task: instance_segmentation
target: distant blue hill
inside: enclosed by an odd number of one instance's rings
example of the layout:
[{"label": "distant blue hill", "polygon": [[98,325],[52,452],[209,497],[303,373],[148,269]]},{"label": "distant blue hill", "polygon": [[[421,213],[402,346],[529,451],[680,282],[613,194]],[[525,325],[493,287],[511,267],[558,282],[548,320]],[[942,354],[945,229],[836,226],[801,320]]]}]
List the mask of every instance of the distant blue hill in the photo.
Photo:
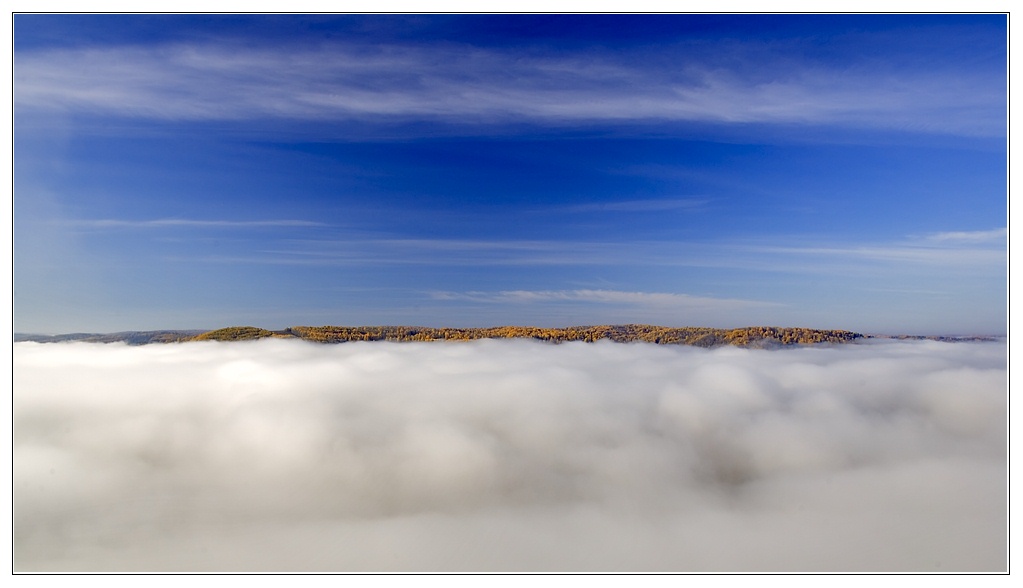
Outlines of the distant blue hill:
[{"label": "distant blue hill", "polygon": [[113,333],[77,333],[53,335],[42,335],[19,333],[14,333],[13,342],[21,342],[28,341],[45,343],[74,341],[103,343],[124,342],[130,345],[143,345],[153,343],[163,343],[176,342],[190,339],[204,332],[203,330],[159,330],[155,331],[129,331]]}]

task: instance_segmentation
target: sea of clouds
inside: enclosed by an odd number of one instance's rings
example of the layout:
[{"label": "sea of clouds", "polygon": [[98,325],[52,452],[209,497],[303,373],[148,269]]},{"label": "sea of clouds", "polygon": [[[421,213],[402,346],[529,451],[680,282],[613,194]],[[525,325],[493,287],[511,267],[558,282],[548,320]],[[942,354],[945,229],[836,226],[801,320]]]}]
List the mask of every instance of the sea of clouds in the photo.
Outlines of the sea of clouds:
[{"label": "sea of clouds", "polygon": [[487,340],[468,343],[356,343],[321,345],[294,340],[148,345],[19,343],[14,345],[13,448],[13,559],[15,571],[999,571],[1007,569],[1007,344],[892,341],[827,347],[763,350],[602,343],[554,345],[524,340]]}]

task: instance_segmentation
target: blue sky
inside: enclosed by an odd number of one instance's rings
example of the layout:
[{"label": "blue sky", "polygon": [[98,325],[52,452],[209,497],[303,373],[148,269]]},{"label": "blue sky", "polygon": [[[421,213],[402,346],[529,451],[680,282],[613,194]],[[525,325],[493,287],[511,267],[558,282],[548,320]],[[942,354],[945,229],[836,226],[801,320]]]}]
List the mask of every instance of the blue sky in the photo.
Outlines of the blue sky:
[{"label": "blue sky", "polygon": [[14,27],[14,329],[29,332],[343,324],[458,326],[642,323],[734,327],[758,324],[850,329],[863,332],[1005,334],[1007,314],[1007,22],[1001,15],[767,16],[223,16],[16,15]]}]

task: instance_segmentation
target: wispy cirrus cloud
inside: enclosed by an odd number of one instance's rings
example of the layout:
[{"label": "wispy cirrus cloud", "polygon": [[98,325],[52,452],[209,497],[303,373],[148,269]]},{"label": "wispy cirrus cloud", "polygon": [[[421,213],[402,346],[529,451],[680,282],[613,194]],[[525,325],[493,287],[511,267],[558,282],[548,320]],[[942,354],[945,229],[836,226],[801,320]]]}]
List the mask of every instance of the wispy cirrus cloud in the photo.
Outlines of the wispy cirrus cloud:
[{"label": "wispy cirrus cloud", "polygon": [[632,241],[610,242],[564,240],[512,240],[396,238],[280,240],[278,248],[261,248],[258,255],[206,257],[203,261],[218,263],[262,263],[278,265],[325,265],[406,264],[441,266],[642,266],[721,268],[797,273],[877,275],[909,268],[921,268],[926,271],[979,272],[1003,269],[1007,259],[1004,244],[998,245],[998,229],[988,241],[984,241],[987,231],[961,233],[972,237],[927,237],[895,241],[841,242],[780,236],[770,240],[724,239],[709,241]]},{"label": "wispy cirrus cloud", "polygon": [[357,44],[327,44],[316,49],[239,47],[211,44],[180,44],[152,47],[122,47],[19,52],[14,59],[14,99],[16,112],[64,112],[164,120],[248,120],[262,118],[316,121],[406,119],[482,124],[517,122],[576,124],[591,121],[678,121],[847,125],[969,135],[1003,136],[1005,132],[1005,83],[987,73],[962,68],[878,71],[878,64],[834,66],[788,60],[783,71],[747,56],[758,53],[755,46],[719,47],[719,51],[746,55],[741,61],[695,55],[685,47],[660,47],[657,60],[643,51],[564,51],[557,54],[477,48],[447,44],[370,46]]},{"label": "wispy cirrus cloud", "polygon": [[951,245],[960,244],[980,244],[1005,245],[1008,235],[1008,231],[1007,227],[978,231],[958,231],[935,233],[927,235],[922,239],[927,241]]},{"label": "wispy cirrus cloud", "polygon": [[775,303],[759,301],[696,296],[678,293],[626,291],[597,289],[578,289],[574,290],[543,290],[539,291],[519,290],[488,292],[432,292],[431,297],[437,300],[456,300],[483,303],[524,303],[578,302],[602,304],[652,306],[668,308],[731,307],[752,307],[781,306]]},{"label": "wispy cirrus cloud", "polygon": [[547,265],[588,265],[626,262],[629,247],[616,244],[585,241],[452,239],[393,238],[389,239],[370,238],[359,240],[300,240],[287,242],[288,247],[264,252],[265,258],[252,258],[256,262],[264,259],[269,263],[294,263],[298,265],[342,265],[363,263],[470,266],[475,265],[536,266]]},{"label": "wispy cirrus cloud", "polygon": [[806,245],[766,245],[739,248],[760,254],[784,256],[825,258],[924,265],[952,267],[979,267],[1002,266],[1007,262],[1006,240],[1007,228],[989,230],[941,232],[907,238],[898,242],[884,243],[869,243],[842,245],[828,244]]},{"label": "wispy cirrus cloud", "polygon": [[652,199],[622,200],[603,202],[594,202],[558,208],[554,211],[574,213],[595,212],[611,212],[634,213],[680,211],[695,211],[709,203],[710,199],[688,198],[667,198],[663,199]]},{"label": "wispy cirrus cloud", "polygon": [[327,225],[319,222],[303,220],[283,219],[255,220],[242,221],[234,220],[163,219],[141,220],[111,219],[70,220],[66,223],[77,227],[90,228],[171,228],[175,227],[184,228],[204,228],[219,229],[242,228],[306,227],[321,227]]},{"label": "wispy cirrus cloud", "polygon": [[866,246],[830,247],[812,247],[762,246],[740,248],[751,253],[780,259],[797,257],[841,260],[901,263],[958,267],[981,265],[1003,265],[1007,259],[1005,251],[986,248],[957,248],[910,246],[901,245],[879,246],[864,245]]}]

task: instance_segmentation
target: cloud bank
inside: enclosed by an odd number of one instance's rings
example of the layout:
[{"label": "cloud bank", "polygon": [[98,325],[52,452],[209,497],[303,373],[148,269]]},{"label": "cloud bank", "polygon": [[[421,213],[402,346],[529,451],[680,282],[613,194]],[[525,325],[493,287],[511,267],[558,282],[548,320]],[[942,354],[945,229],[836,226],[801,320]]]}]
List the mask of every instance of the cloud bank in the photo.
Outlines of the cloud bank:
[{"label": "cloud bank", "polygon": [[326,346],[284,339],[232,344],[202,343],[145,346],[19,343],[14,346],[14,570],[451,571],[993,571],[1006,569],[1006,348],[1004,343],[897,342],[771,351],[608,344],[547,345],[528,341],[483,341],[465,344],[349,344]]}]

